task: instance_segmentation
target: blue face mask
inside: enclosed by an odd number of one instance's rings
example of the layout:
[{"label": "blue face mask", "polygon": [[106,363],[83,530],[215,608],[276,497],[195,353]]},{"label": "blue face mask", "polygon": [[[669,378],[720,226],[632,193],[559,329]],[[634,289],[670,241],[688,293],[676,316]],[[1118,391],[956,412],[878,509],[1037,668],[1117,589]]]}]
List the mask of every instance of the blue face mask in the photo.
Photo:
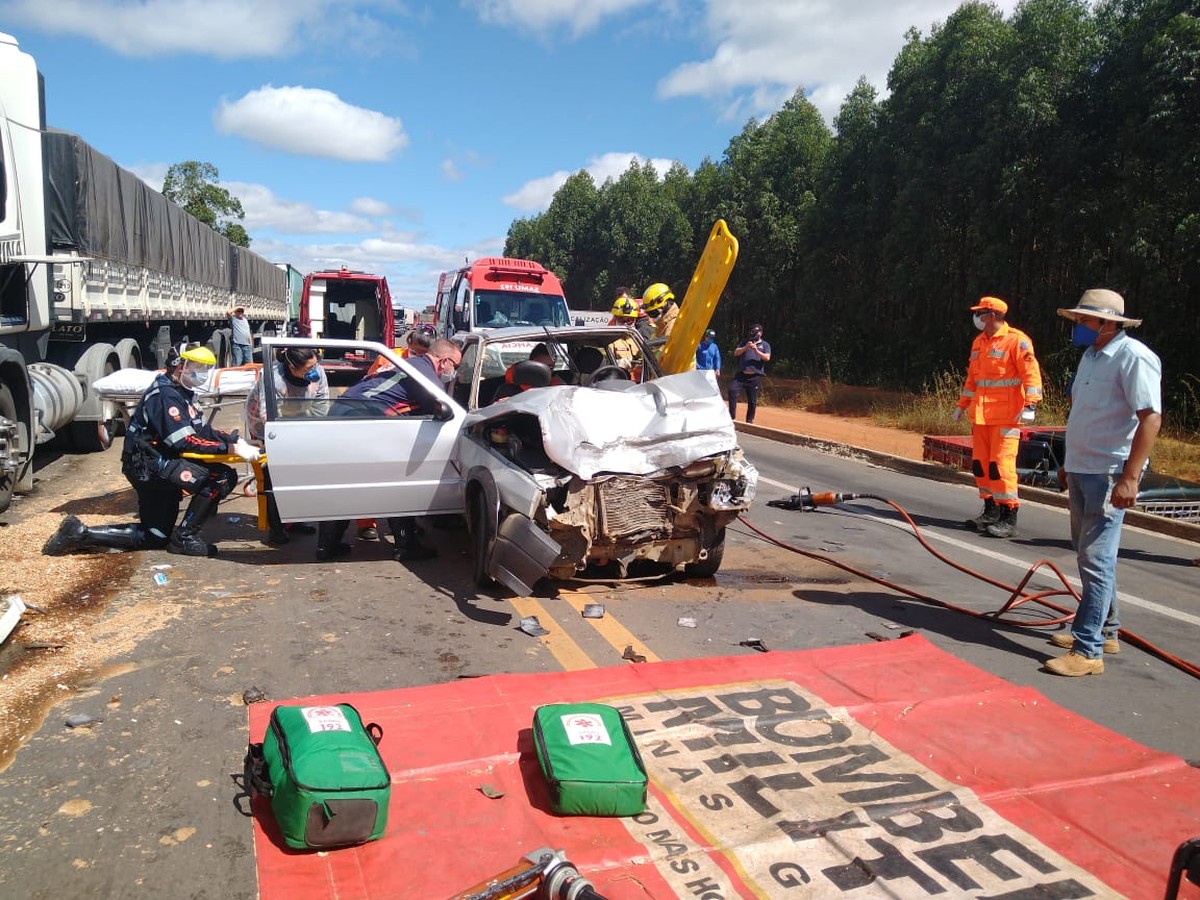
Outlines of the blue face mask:
[{"label": "blue face mask", "polygon": [[320,374],[317,368],[315,366],[305,374],[305,380],[311,383],[316,383],[320,381]]},{"label": "blue face mask", "polygon": [[1081,323],[1076,322],[1072,330],[1071,341],[1074,346],[1085,347],[1089,347],[1093,345],[1100,335],[1098,331]]}]

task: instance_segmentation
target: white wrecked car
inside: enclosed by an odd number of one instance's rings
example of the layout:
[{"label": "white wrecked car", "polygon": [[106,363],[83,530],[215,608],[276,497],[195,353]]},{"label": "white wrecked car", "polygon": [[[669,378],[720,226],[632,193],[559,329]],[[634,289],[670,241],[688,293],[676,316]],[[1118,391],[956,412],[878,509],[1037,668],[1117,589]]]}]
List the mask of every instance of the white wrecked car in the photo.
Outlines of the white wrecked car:
[{"label": "white wrecked car", "polygon": [[[436,416],[372,416],[325,418],[307,415],[302,408],[278,409],[268,390],[266,449],[273,486],[283,521],[465,513],[472,541],[475,579],[482,585],[494,579],[516,593],[527,594],[539,578],[625,578],[682,568],[693,576],[712,576],[722,564],[726,525],[752,503],[758,475],[737,446],[736,433],[711,372],[661,376],[643,341],[631,331],[616,327],[569,327],[553,329],[502,329],[463,336],[463,363]],[[373,343],[278,339],[264,341],[265,359],[279,347],[339,345],[385,356],[405,373],[438,391],[389,349]],[[632,365],[609,348],[615,339],[633,339],[639,356]],[[553,372],[525,363],[539,344],[549,351]]]}]

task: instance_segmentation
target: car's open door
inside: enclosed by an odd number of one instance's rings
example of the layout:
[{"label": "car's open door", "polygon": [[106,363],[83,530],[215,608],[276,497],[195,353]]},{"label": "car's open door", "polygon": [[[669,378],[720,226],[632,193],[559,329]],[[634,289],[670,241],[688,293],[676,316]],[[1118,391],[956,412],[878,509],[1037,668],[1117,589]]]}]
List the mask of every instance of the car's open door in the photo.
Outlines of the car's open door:
[{"label": "car's open door", "polygon": [[462,512],[462,481],[454,456],[465,412],[440,386],[424,378],[389,348],[369,342],[298,339],[264,340],[264,360],[274,360],[276,350],[289,346],[320,348],[360,349],[381,354],[406,377],[416,379],[439,399],[439,411],[432,416],[386,415],[367,404],[338,400],[344,388],[331,387],[329,402],[276,398],[271,365],[264,367],[263,377],[267,388],[265,437],[267,470],[282,520],[299,521],[455,513]]}]

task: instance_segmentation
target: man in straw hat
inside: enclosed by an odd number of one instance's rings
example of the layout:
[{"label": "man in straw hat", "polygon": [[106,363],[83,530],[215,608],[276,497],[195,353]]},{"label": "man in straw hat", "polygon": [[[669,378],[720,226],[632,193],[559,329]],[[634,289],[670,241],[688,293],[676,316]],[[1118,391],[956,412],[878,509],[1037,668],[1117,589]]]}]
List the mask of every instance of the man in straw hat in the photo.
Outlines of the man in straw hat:
[{"label": "man in straw hat", "polygon": [[1161,426],[1161,361],[1148,347],[1125,332],[1142,322],[1124,316],[1124,298],[1111,290],[1095,289],[1086,291],[1074,308],[1058,310],[1058,314],[1073,321],[1072,343],[1086,348],[1071,385],[1071,409],[1067,425],[1065,475],[1069,496],[1071,539],[1076,550],[1082,592],[1070,635],[1055,635],[1051,642],[1070,651],[1045,663],[1047,671],[1068,677],[1104,672],[1103,654],[1119,652],[1116,566],[1124,511],[1135,504],[1140,479]]}]

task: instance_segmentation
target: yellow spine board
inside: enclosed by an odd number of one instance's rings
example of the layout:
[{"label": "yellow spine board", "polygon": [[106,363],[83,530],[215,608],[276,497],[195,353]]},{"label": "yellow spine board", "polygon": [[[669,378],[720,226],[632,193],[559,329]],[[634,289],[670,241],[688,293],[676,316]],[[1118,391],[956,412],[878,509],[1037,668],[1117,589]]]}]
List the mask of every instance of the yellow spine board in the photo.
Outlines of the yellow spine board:
[{"label": "yellow spine board", "polygon": [[710,322],[717,303],[725,287],[738,255],[738,241],[729,231],[724,220],[718,220],[714,225],[685,295],[678,318],[663,348],[659,362],[664,374],[678,374],[694,368],[697,347]]}]

